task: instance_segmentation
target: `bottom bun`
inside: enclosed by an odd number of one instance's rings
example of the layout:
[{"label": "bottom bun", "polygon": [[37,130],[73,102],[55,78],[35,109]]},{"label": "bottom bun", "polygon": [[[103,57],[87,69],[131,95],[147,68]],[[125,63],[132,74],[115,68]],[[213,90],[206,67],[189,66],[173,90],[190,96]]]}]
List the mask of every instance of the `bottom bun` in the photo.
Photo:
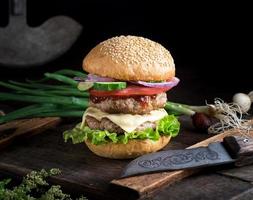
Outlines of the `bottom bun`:
[{"label": "bottom bun", "polygon": [[145,140],[139,140],[135,139],[131,140],[126,144],[118,143],[110,143],[99,145],[95,145],[90,142],[90,141],[86,140],[85,142],[89,149],[94,153],[99,156],[109,158],[118,159],[122,159],[135,158],[142,155],[149,153],[155,152],[161,149],[166,146],[169,142],[171,137],[169,136],[161,136],[159,140],[155,141],[147,139]]}]

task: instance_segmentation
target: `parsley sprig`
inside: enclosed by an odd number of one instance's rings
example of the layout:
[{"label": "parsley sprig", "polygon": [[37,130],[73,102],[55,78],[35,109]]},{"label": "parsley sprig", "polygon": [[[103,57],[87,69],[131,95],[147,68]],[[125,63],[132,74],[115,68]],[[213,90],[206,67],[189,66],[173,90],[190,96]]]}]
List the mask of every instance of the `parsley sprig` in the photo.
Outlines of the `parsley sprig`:
[{"label": "parsley sprig", "polygon": [[[11,181],[11,179],[5,179],[1,181],[0,182],[0,200],[72,200],[71,196],[68,194],[63,193],[62,189],[61,191],[61,186],[57,185],[55,185],[49,186],[49,184],[45,179],[50,176],[54,176],[60,174],[60,170],[58,169],[52,169],[48,171],[47,171],[43,169],[40,171],[33,171],[26,175],[23,179],[20,185],[14,187],[10,189],[9,190],[8,185]],[[87,198],[83,197],[81,197],[76,200],[87,200]]]}]

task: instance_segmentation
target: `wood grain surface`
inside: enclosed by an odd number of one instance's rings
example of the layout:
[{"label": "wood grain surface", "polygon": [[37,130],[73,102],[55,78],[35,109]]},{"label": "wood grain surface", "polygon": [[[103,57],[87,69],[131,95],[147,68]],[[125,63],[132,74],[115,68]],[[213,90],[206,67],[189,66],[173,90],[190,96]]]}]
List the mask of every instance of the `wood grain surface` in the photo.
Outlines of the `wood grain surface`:
[{"label": "wood grain surface", "polygon": [[[197,173],[200,169],[192,169],[190,170],[181,170],[173,172],[166,172],[150,174],[138,176],[131,177],[120,179],[116,179],[111,182],[113,184],[131,189],[137,191],[140,196],[146,195],[149,193],[151,193],[158,188],[166,184],[168,185],[173,183],[193,174],[193,173]],[[213,142],[222,141],[224,137],[228,136],[241,135],[241,134],[238,130],[234,129],[232,130],[228,130],[220,134],[216,135],[189,147],[187,148],[193,148],[197,147],[206,146],[211,143]],[[247,134],[253,136],[253,131],[251,131]],[[253,120],[251,122],[253,125]]]},{"label": "wood grain surface", "polygon": [[42,118],[22,119],[13,121],[0,125],[0,149],[2,149],[12,143],[15,139],[23,137],[29,137],[33,135],[41,133],[46,130],[53,127],[57,126],[60,122],[60,118],[58,117],[45,117],[47,118]]},{"label": "wood grain surface", "polygon": [[[147,199],[151,200],[231,200],[233,197],[245,192],[246,191],[253,187],[250,183],[232,178],[216,174],[210,171],[205,171],[202,173],[189,177],[169,186],[167,186],[157,191],[156,195],[153,196]],[[250,198],[246,200],[251,200]]]},{"label": "wood grain surface", "polygon": [[[142,176],[135,178],[135,182],[124,179],[119,182],[116,180],[120,175],[123,169],[131,160],[117,160],[102,158],[95,155],[83,144],[74,145],[70,142],[65,143],[62,137],[62,132],[74,126],[74,124],[67,125],[63,125],[27,139],[19,141],[0,152],[0,173],[15,177],[20,177],[33,170],[56,168],[61,169],[62,173],[60,176],[53,177],[49,180],[54,184],[60,184],[66,192],[70,192],[73,194],[84,194],[92,199],[136,199],[140,197],[146,197],[154,192],[161,191],[161,186],[177,181],[196,172],[195,170],[179,171],[171,173],[160,173],[147,176]],[[200,133],[196,133],[191,124],[190,118],[184,117],[180,119],[182,125],[182,129],[179,136],[173,139],[165,149],[179,149],[188,147],[192,144],[192,147],[202,146],[214,141],[221,140],[223,136],[236,134],[236,131],[231,131],[215,136]],[[212,137],[194,145],[198,141],[204,140],[209,137]],[[244,189],[248,189],[245,184]]]}]

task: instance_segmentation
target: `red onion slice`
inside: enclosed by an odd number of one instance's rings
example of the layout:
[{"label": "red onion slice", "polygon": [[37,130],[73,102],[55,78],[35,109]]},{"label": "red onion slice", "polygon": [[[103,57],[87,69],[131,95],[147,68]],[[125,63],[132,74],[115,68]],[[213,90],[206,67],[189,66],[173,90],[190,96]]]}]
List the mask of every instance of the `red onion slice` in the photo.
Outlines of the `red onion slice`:
[{"label": "red onion slice", "polygon": [[[159,88],[170,88],[174,87],[178,84],[180,80],[176,77],[173,77],[170,81],[164,82],[159,82],[155,83],[151,82],[139,81],[133,82],[135,81],[129,81],[132,83],[137,85],[141,85],[146,87]],[[97,75],[92,74],[88,74],[86,79],[79,77],[75,77],[74,79],[78,81],[93,82],[114,82],[118,80],[116,79],[106,77],[102,77]]]},{"label": "red onion slice", "polygon": [[160,88],[170,88],[174,87],[178,84],[180,80],[176,77],[173,77],[170,81],[164,82],[152,83],[154,82],[147,82],[143,81],[131,82],[132,83],[145,86],[147,87]]},{"label": "red onion slice", "polygon": [[111,82],[118,81],[116,79],[105,77],[98,76],[93,74],[88,74],[88,75],[85,81],[94,82]]}]

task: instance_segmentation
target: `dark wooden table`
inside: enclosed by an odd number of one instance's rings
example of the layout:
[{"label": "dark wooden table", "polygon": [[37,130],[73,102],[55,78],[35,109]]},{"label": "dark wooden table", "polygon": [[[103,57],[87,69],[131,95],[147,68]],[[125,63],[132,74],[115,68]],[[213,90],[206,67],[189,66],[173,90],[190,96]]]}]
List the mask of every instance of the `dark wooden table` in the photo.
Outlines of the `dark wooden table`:
[{"label": "dark wooden table", "polygon": [[[34,136],[28,140],[18,142],[12,145],[0,152],[0,177],[6,175],[14,177],[19,177],[27,173],[32,169],[51,168],[55,167],[62,169],[62,175],[56,178],[49,179],[52,183],[61,184],[65,190],[74,194],[83,193],[89,196],[90,199],[129,199],[135,196],[122,190],[118,190],[110,186],[109,182],[119,176],[122,169],[129,161],[111,160],[98,157],[91,153],[84,144],[73,145],[70,143],[64,143],[62,136],[62,132],[74,124],[65,122],[56,128],[47,131],[40,135]],[[172,199],[175,200],[202,200],[228,200],[226,199],[240,200],[253,199],[253,165],[241,168],[232,168],[228,169],[214,168],[202,171],[200,173],[191,176],[169,186],[164,186],[145,199],[166,200]],[[229,100],[234,91],[230,88],[225,92],[218,90],[211,84],[200,84],[196,75],[193,83],[191,71],[183,74],[185,78],[175,90],[168,94],[168,97],[177,102],[200,104],[204,104],[207,99],[210,103],[213,98],[218,97]],[[166,149],[170,149],[185,148],[211,136],[195,132],[191,124],[191,120],[186,117],[181,118],[182,128],[180,135],[172,140]]]}]

